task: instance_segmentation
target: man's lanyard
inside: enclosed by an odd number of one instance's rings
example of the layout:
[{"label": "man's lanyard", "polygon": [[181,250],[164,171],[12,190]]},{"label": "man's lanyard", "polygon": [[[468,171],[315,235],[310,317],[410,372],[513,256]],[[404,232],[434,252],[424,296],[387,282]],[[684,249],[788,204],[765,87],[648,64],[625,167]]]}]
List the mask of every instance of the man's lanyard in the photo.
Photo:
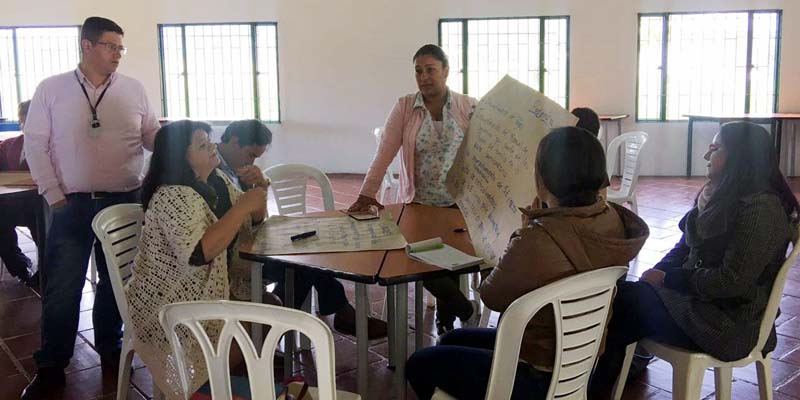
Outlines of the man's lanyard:
[{"label": "man's lanyard", "polygon": [[111,84],[110,76],[109,81],[93,106],[87,92],[87,91],[83,83],[76,72],[74,72],[76,78],[86,98],[90,108],[92,114],[91,127],[94,128],[100,128],[100,122],[97,113],[97,108],[99,105]]}]

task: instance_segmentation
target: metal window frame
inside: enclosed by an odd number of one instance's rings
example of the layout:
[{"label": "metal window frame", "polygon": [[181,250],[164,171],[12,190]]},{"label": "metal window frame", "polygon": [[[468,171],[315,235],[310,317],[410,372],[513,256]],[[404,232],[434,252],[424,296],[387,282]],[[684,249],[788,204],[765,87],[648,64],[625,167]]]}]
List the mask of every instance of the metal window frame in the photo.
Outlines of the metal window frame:
[{"label": "metal window frame", "polygon": [[[637,35],[637,70],[635,101],[635,122],[676,122],[685,123],[686,119],[667,119],[666,113],[667,103],[667,69],[669,58],[668,50],[669,34],[669,17],[673,15],[731,14],[739,14],[746,13],[748,18],[748,29],[746,63],[747,61],[745,89],[745,113],[750,111],[751,85],[750,79],[752,66],[753,24],[753,18],[755,14],[776,14],[777,18],[776,25],[776,31],[774,83],[775,87],[773,107],[773,112],[777,112],[780,88],[779,83],[780,62],[782,38],[782,25],[783,9],[752,9],[750,10],[700,11],[682,12],[651,12],[638,14]],[[663,21],[662,42],[661,83],[660,114],[657,119],[645,119],[639,118],[639,97],[640,87],[639,66],[641,58],[641,23],[643,17],[661,17]]]},{"label": "metal window frame", "polygon": [[[12,43],[14,71],[14,76],[16,93],[16,103],[19,104],[21,100],[20,98],[21,88],[19,65],[19,48],[17,38],[17,29],[25,29],[70,28],[78,28],[79,33],[78,42],[79,60],[81,56],[80,45],[80,34],[81,24],[75,25],[36,25],[14,26],[0,26],[0,29],[12,31]],[[16,121],[17,115],[13,115],[5,121],[9,122]],[[2,115],[2,107],[0,107],[0,117],[6,117]]]},{"label": "metal window frame", "polygon": [[447,18],[440,18],[438,21],[438,45],[442,46],[442,23],[457,22],[462,23],[462,86],[463,94],[469,94],[468,81],[468,21],[503,20],[538,19],[540,24],[539,39],[539,91],[543,94],[547,95],[544,90],[545,70],[545,56],[544,52],[545,42],[544,28],[546,20],[565,20],[567,25],[566,42],[566,67],[565,72],[566,76],[565,89],[565,108],[569,110],[570,96],[570,52],[571,30],[571,23],[569,15],[553,15],[549,16],[524,16],[502,17]]},{"label": "metal window frame", "polygon": [[[181,27],[181,33],[184,88],[186,118],[192,118],[191,114],[188,78],[188,68],[185,27],[204,26],[243,25],[248,25],[250,29],[252,73],[252,81],[254,93],[253,105],[254,115],[256,119],[268,124],[282,124],[282,117],[280,95],[278,24],[276,21],[263,21],[261,22],[223,22],[217,23],[213,22],[191,23],[171,23],[157,24],[157,31],[159,42],[159,50],[161,83],[162,115],[168,119],[167,106],[166,83],[164,67],[165,56],[164,52],[162,28],[173,27]],[[258,78],[260,74],[258,67],[258,45],[257,30],[259,26],[275,26],[276,68],[276,86],[278,97],[276,105],[278,112],[278,120],[261,120],[262,111],[260,107],[260,92],[258,88]],[[232,122],[228,120],[208,120],[209,122],[226,124]]]}]

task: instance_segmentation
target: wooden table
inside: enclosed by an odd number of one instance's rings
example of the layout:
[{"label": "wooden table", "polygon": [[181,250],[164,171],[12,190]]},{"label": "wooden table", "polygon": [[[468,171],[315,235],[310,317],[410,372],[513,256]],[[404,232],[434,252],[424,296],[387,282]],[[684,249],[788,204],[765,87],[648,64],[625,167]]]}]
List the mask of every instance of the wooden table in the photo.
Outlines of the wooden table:
[{"label": "wooden table", "polygon": [[35,240],[37,248],[37,270],[39,271],[40,287],[44,287],[44,273],[46,233],[46,214],[47,206],[42,196],[38,195],[38,190],[29,173],[25,172],[0,172],[0,202],[4,206],[32,202],[39,205],[35,209],[35,227],[36,232],[31,233],[36,235]]},{"label": "wooden table", "polygon": [[608,126],[610,122],[616,122],[617,130],[617,136],[622,135],[622,121],[630,116],[627,114],[612,114],[610,115],[599,115],[599,118],[603,126],[604,131],[603,140],[604,150],[607,148],[609,140],[609,133]]},{"label": "wooden table", "polygon": [[[387,287],[389,335],[389,365],[395,367],[395,383],[396,397],[402,399],[406,398],[405,363],[407,356],[406,342],[407,332],[407,312],[408,282],[414,282],[416,286],[415,306],[416,312],[416,327],[415,344],[417,349],[422,348],[422,280],[452,274],[462,274],[478,271],[477,266],[453,272],[413,260],[406,256],[404,250],[327,253],[279,256],[267,256],[256,254],[251,244],[243,244],[240,248],[241,258],[262,263],[283,262],[287,267],[285,299],[293,303],[293,269],[301,268],[330,274],[338,278],[353,281],[356,289],[356,335],[358,359],[358,391],[365,397],[367,392],[367,362],[368,356],[367,321],[369,306],[366,284],[376,284]],[[441,208],[413,204],[409,205],[387,205],[386,210],[392,213],[407,241],[413,242],[439,236],[448,244],[470,254],[474,253],[468,234],[453,232],[457,228],[466,228],[461,211],[454,208]],[[261,267],[255,267],[252,272],[252,281],[259,286],[261,281]],[[289,353],[285,358],[286,367],[291,367],[291,357]],[[293,350],[294,341],[290,338],[287,352]],[[309,216],[323,216],[331,213],[316,213]]]},{"label": "wooden table", "polygon": [[[754,114],[743,113],[739,114],[710,115],[708,114],[693,114],[683,115],[688,118],[688,129],[686,175],[688,178],[692,173],[693,126],[695,122],[715,122],[720,125],[727,122],[738,121],[747,121],[758,124],[769,124],[771,133],[777,150],[778,162],[780,161],[783,122],[787,120],[800,120],[800,113],[776,113]],[[791,153],[794,154],[794,148]]]}]

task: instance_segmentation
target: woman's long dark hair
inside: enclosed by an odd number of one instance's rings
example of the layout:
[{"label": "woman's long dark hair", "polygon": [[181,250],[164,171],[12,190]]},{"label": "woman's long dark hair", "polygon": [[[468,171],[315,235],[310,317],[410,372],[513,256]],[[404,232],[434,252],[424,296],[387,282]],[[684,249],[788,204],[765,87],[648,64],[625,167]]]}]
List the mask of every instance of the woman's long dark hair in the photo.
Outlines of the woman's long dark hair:
[{"label": "woman's long dark hair", "polygon": [[597,200],[600,188],[606,180],[606,166],[605,155],[601,145],[595,136],[585,129],[574,127],[563,127],[554,129],[542,139],[539,145],[535,163],[537,172],[546,187],[558,200],[561,207],[579,207],[594,204]]},{"label": "woman's long dark hair", "polygon": [[800,210],[800,206],[785,178],[779,168],[777,153],[770,135],[763,127],[749,122],[739,121],[723,124],[718,135],[725,154],[725,162],[709,202],[709,207],[719,207],[726,217],[732,217],[731,213],[735,212],[735,204],[743,197],[761,192],[770,191],[776,194],[780,199],[787,215],[794,220]]},{"label": "woman's long dark hair", "polygon": [[188,149],[195,131],[202,130],[209,134],[213,131],[208,123],[188,120],[181,120],[163,126],[157,133],[148,172],[144,179],[142,189],[142,202],[145,210],[159,186],[164,185],[182,185],[191,187],[197,191],[209,204],[213,208],[216,201],[216,193],[211,186],[199,180],[190,165],[187,158]]}]

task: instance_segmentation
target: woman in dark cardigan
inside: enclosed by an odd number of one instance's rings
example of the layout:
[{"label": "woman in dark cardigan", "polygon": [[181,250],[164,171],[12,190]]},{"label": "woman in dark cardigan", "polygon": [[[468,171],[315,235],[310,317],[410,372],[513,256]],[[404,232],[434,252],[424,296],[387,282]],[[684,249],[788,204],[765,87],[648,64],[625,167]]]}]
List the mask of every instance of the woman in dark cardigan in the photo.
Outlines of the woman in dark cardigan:
[{"label": "woman in dark cardigan", "polygon": [[[749,355],[758,340],[759,328],[776,275],[785,258],[788,245],[795,235],[796,221],[800,207],[780,170],[772,140],[764,128],[748,122],[732,122],[722,126],[705,156],[708,161],[708,181],[697,197],[695,206],[678,224],[684,235],[676,246],[652,269],[644,272],[639,282],[624,282],[619,285],[609,326],[606,351],[599,363],[592,389],[598,394],[610,388],[619,372],[625,347],[645,337],[670,345],[706,353],[723,361],[732,361]],[[775,349],[776,337],[774,327],[763,351],[767,353]]]}]

